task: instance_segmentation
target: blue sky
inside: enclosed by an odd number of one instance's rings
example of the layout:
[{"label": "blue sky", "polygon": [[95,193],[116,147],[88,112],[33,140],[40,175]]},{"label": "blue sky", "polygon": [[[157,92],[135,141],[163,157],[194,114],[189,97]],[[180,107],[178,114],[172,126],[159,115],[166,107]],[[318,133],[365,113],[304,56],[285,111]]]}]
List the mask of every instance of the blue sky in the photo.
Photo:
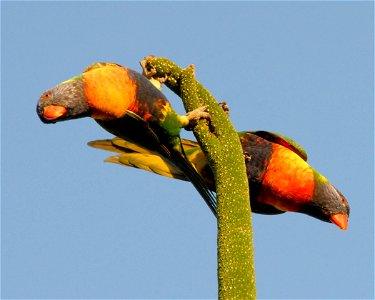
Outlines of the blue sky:
[{"label": "blue sky", "polygon": [[[310,164],[326,176],[347,198],[352,208],[347,232],[304,215],[288,213],[280,216],[253,215],[256,272],[258,297],[263,299],[294,298],[374,298],[374,278],[374,115],[373,2],[271,2],[2,2],[2,80],[1,123],[2,127],[1,262],[2,298],[46,299],[113,298],[217,298],[216,257],[216,221],[192,185],[141,171],[103,163],[108,154],[85,145],[87,141],[111,137],[92,120],[84,119],[50,125],[41,124],[35,112],[35,105],[41,93],[56,84],[80,73],[93,61],[112,61],[140,71],[139,60],[150,54],[167,57],[182,66],[195,63],[197,78],[220,100],[225,100],[231,108],[230,118],[238,130],[267,130],[281,133],[298,141],[308,151]],[[165,91],[178,112],[184,113],[177,97]]]}]

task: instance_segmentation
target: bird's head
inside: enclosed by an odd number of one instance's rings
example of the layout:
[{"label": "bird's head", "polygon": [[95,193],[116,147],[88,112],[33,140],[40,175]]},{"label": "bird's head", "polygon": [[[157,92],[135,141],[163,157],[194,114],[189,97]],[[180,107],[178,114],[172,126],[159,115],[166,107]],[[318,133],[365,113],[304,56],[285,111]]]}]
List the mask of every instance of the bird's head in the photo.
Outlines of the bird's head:
[{"label": "bird's head", "polygon": [[350,212],[350,208],[348,203],[346,199],[339,190],[334,187],[325,177],[316,172],[315,177],[315,183],[313,196],[312,200],[305,204],[300,211],[301,212],[324,221],[333,223],[343,230],[346,230],[348,226],[348,220]]},{"label": "bird's head", "polygon": [[84,84],[82,76],[77,76],[58,85],[48,90],[41,95],[37,104],[37,113],[42,122],[47,123],[53,123],[66,120],[79,118],[89,116],[92,114],[86,98],[84,90]]}]

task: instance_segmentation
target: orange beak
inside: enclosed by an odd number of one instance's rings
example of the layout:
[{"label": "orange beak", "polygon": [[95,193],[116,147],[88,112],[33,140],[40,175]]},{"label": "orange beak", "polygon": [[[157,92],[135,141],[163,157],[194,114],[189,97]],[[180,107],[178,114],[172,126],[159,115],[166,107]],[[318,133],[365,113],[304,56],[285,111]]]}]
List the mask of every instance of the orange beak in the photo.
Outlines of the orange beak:
[{"label": "orange beak", "polygon": [[337,225],[340,229],[345,230],[347,229],[348,225],[348,216],[345,214],[335,214],[330,217],[331,222]]},{"label": "orange beak", "polygon": [[43,113],[44,117],[48,119],[53,120],[63,115],[67,112],[67,109],[64,107],[63,106],[49,105],[44,108]]}]

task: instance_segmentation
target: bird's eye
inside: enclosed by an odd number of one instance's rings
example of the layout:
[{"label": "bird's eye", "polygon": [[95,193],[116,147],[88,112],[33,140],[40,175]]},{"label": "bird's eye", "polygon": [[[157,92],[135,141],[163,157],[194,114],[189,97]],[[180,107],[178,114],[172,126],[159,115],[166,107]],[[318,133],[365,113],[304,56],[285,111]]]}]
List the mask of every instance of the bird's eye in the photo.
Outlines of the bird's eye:
[{"label": "bird's eye", "polygon": [[49,99],[52,95],[51,91],[46,91],[48,92],[45,92],[42,96],[43,99]]}]

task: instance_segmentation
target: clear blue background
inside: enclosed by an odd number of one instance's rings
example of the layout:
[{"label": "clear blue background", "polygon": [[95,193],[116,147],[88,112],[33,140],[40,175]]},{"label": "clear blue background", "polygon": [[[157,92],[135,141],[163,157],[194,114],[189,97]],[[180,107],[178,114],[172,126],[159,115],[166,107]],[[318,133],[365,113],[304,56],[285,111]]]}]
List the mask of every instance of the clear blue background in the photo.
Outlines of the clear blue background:
[{"label": "clear blue background", "polygon": [[[350,202],[352,211],[347,232],[304,215],[289,213],[279,216],[254,215],[253,220],[258,298],[374,298],[374,205],[373,182],[374,151],[373,2],[138,2],[2,2],[2,235],[2,298],[217,298],[216,255],[216,221],[193,187],[185,182],[174,181],[141,171],[103,163],[109,153],[90,148],[85,143],[91,140],[111,137],[92,120],[84,119],[46,126],[40,122],[35,112],[36,102],[43,91],[81,72],[93,61],[112,61],[140,71],[138,61],[150,54],[168,57],[183,67],[195,63],[197,77],[218,99],[227,101],[231,110],[231,119],[238,130],[260,129],[279,132],[293,138],[307,149],[310,163],[340,189]],[[183,114],[179,99],[166,91],[176,109]]]}]

